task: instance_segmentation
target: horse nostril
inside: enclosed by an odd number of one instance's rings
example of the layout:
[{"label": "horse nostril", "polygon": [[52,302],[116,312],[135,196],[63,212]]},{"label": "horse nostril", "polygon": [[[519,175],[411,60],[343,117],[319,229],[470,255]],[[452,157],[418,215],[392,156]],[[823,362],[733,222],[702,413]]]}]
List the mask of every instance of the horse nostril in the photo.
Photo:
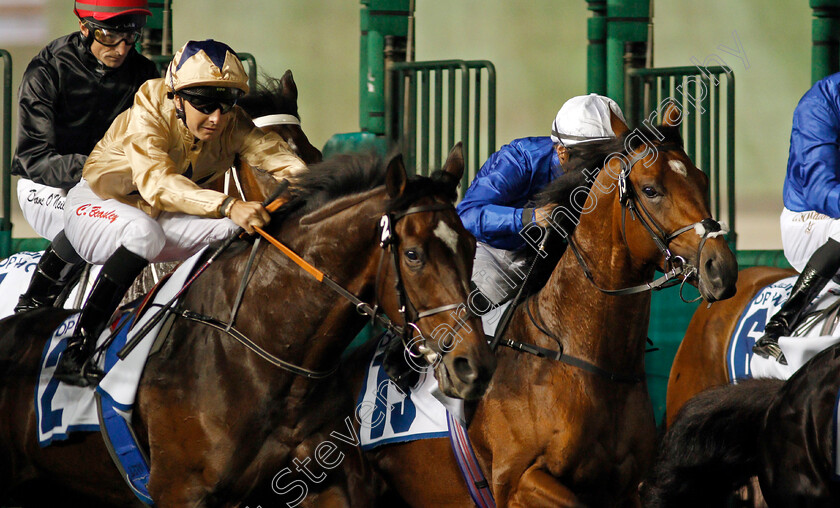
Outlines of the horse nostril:
[{"label": "horse nostril", "polygon": [[477,377],[477,373],[470,362],[468,358],[462,357],[456,357],[453,362],[453,368],[458,379],[465,383],[472,383]]},{"label": "horse nostril", "polygon": [[721,280],[721,276],[718,269],[718,265],[715,260],[713,256],[708,257],[705,262],[703,263],[705,271],[705,276],[711,280],[717,282]]}]

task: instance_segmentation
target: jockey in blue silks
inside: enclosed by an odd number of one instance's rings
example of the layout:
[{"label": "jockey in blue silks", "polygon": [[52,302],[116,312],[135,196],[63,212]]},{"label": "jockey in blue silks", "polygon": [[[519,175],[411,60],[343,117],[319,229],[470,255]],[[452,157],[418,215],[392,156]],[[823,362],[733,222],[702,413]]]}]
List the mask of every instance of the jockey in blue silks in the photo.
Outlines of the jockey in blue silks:
[{"label": "jockey in blue silks", "polygon": [[519,232],[530,223],[543,221],[550,213],[549,209],[535,209],[529,206],[536,193],[563,172],[562,166],[568,161],[568,147],[578,143],[615,137],[609,121],[611,111],[624,121],[623,113],[613,100],[596,94],[572,97],[561,107],[553,123],[550,136],[532,137],[516,139],[504,146],[486,161],[468,189],[464,198],[456,208],[465,226],[478,240],[472,280],[485,296],[498,305],[513,296],[524,277],[523,269],[533,253]]},{"label": "jockey in blue silks", "polygon": [[757,341],[753,352],[765,358],[772,357],[783,364],[787,363],[778,344],[779,336],[790,336],[803,312],[840,268],[840,176],[840,72],[818,81],[802,98],[794,111],[788,164],[783,193],[784,207],[780,218],[782,239],[785,256],[791,265],[800,272],[789,298],[767,324],[764,336]]}]

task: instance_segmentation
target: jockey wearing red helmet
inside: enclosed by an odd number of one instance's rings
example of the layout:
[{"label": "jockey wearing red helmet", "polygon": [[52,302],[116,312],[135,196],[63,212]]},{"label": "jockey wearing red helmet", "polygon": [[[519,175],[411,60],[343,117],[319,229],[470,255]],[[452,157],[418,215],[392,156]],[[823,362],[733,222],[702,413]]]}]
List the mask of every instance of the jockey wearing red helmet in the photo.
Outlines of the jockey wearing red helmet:
[{"label": "jockey wearing red helmet", "polygon": [[52,41],[31,60],[23,76],[19,90],[19,126],[16,152],[12,162],[12,174],[20,176],[17,190],[18,198],[24,217],[39,235],[53,241],[44,254],[26,292],[19,301],[16,312],[53,305],[63,290],[75,280],[85,264],[63,234],[63,210],[67,191],[79,181],[88,155],[116,117],[131,106],[134,95],[143,82],[160,76],[153,63],[135,51],[134,45],[149,13],[147,0],[83,0],[74,2],[74,11],[79,18],[80,31]]}]

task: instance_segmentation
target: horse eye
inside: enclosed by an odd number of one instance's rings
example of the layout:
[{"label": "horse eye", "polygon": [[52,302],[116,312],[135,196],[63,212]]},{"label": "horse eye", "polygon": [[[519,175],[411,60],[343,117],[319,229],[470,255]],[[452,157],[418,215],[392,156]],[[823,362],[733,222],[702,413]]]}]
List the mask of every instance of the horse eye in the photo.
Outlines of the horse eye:
[{"label": "horse eye", "polygon": [[653,198],[659,195],[658,193],[653,187],[649,186],[645,186],[642,188],[642,192],[646,195],[645,196],[649,198]]},{"label": "horse eye", "polygon": [[407,249],[404,254],[406,258],[409,262],[419,262],[420,260],[420,256],[418,252],[414,249]]}]

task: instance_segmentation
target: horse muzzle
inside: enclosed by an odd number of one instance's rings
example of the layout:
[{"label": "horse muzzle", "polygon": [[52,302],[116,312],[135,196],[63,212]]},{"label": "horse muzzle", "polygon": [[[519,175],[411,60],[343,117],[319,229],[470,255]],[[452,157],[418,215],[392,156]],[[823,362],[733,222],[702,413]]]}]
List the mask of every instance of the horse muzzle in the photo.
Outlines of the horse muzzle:
[{"label": "horse muzzle", "polygon": [[711,302],[728,299],[735,294],[738,271],[737,261],[734,255],[723,238],[710,239],[700,253],[698,289],[704,300]]}]

